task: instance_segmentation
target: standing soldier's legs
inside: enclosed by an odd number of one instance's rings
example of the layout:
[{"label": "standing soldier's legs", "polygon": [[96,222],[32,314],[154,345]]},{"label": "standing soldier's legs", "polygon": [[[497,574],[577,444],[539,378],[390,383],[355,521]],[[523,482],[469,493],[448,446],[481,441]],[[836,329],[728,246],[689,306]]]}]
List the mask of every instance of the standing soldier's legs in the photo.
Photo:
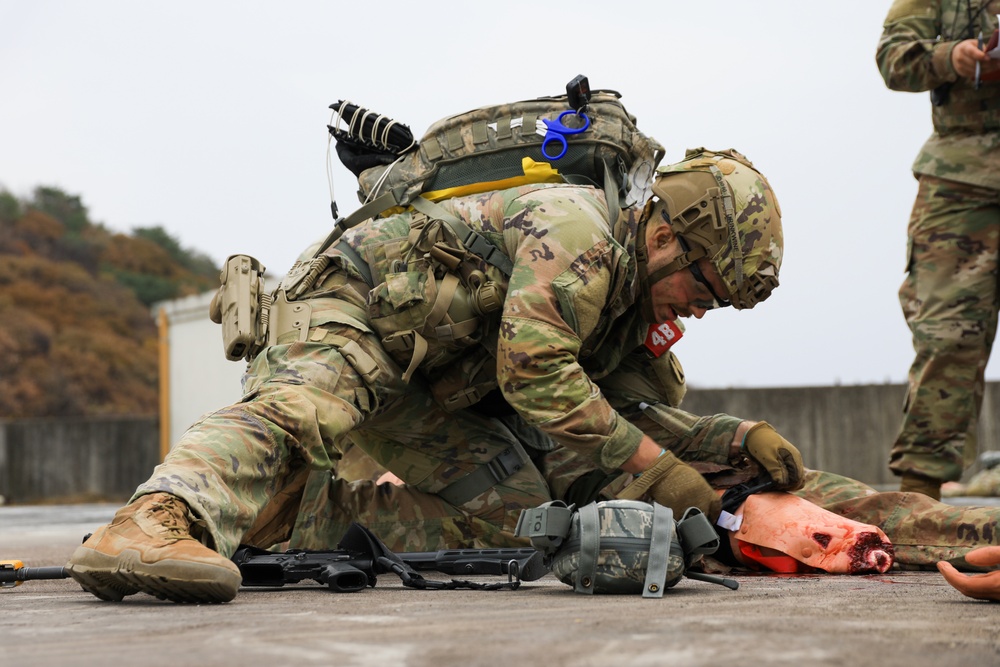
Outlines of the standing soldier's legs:
[{"label": "standing soldier's legs", "polygon": [[919,190],[910,220],[908,274],[899,292],[900,303],[912,333],[916,355],[909,373],[909,384],[901,428],[891,453],[890,468],[903,478],[902,490],[919,490],[938,497],[941,482],[959,479],[965,467],[973,461],[977,450],[977,423],[983,395],[985,369],[996,332],[997,316],[997,259],[1000,234],[1000,192],[921,175]]}]

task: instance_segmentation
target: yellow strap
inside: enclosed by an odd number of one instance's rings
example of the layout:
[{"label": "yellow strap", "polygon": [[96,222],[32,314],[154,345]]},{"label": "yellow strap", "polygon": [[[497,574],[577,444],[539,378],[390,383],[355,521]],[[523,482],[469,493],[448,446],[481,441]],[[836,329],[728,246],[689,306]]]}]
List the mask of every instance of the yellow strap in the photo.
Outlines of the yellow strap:
[{"label": "yellow strap", "polygon": [[523,185],[541,183],[559,183],[564,182],[563,177],[548,162],[537,162],[529,157],[523,157],[522,162],[523,175],[492,181],[487,181],[437,190],[425,193],[420,196],[431,201],[438,201],[449,198],[481,193],[489,191],[506,189]]}]

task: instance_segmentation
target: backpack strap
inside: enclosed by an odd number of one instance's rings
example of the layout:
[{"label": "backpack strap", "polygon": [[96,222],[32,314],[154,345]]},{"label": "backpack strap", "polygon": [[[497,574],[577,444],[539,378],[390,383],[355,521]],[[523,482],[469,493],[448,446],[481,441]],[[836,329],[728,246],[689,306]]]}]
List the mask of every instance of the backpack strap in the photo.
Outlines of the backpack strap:
[{"label": "backpack strap", "polygon": [[675,530],[672,509],[653,502],[653,511],[652,534],[649,550],[648,561],[642,596],[646,598],[661,598],[664,593],[670,554],[670,548],[675,536]]},{"label": "backpack strap", "polygon": [[360,207],[344,218],[340,218],[324,241],[319,245],[315,252],[314,257],[319,255],[335,241],[339,239],[345,231],[368,219],[372,218],[397,205],[395,195],[391,191],[376,198]]},{"label": "backpack strap", "polygon": [[578,593],[593,594],[600,548],[600,517],[597,503],[591,503],[579,509],[579,522],[580,540],[579,563],[574,584],[574,591]]},{"label": "backpack strap", "polygon": [[474,230],[458,217],[454,215],[441,206],[422,197],[418,196],[409,204],[416,210],[435,220],[439,220],[448,224],[469,251],[500,270],[504,275],[509,277],[513,270],[513,262],[498,248],[479,233]]}]

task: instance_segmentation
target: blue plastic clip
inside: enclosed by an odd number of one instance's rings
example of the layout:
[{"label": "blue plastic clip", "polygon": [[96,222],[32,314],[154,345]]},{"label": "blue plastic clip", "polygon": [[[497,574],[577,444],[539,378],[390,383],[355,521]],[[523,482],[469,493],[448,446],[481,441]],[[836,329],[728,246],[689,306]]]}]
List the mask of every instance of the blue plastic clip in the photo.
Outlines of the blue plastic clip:
[{"label": "blue plastic clip", "polygon": [[[590,118],[584,113],[573,110],[561,112],[557,120],[553,121],[546,119],[541,119],[547,129],[546,133],[544,137],[541,149],[543,155],[550,160],[557,160],[561,158],[566,154],[568,147],[566,136],[582,133],[588,129],[590,124]],[[562,118],[568,114],[578,115],[584,119],[584,126],[575,129],[568,127],[562,123]],[[547,151],[547,146],[554,142],[558,143],[561,149],[557,155],[550,155]]]}]

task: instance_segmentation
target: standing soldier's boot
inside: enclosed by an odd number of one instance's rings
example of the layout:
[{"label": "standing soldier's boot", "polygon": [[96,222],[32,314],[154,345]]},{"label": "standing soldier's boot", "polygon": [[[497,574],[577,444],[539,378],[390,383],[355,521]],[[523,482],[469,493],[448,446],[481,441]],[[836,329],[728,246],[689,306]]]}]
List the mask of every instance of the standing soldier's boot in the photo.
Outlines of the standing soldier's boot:
[{"label": "standing soldier's boot", "polygon": [[904,473],[901,480],[900,489],[901,492],[914,492],[921,493],[939,501],[941,498],[941,481],[934,479],[911,473]]},{"label": "standing soldier's boot", "polygon": [[241,583],[240,571],[232,561],[203,545],[190,534],[191,519],[188,507],[180,498],[166,493],[156,493],[143,496],[119,510],[110,524],[101,527],[75,551],[67,565],[68,572],[87,591],[104,600],[119,601],[125,596],[142,591],[158,598],[181,602],[226,602],[234,598]]}]

